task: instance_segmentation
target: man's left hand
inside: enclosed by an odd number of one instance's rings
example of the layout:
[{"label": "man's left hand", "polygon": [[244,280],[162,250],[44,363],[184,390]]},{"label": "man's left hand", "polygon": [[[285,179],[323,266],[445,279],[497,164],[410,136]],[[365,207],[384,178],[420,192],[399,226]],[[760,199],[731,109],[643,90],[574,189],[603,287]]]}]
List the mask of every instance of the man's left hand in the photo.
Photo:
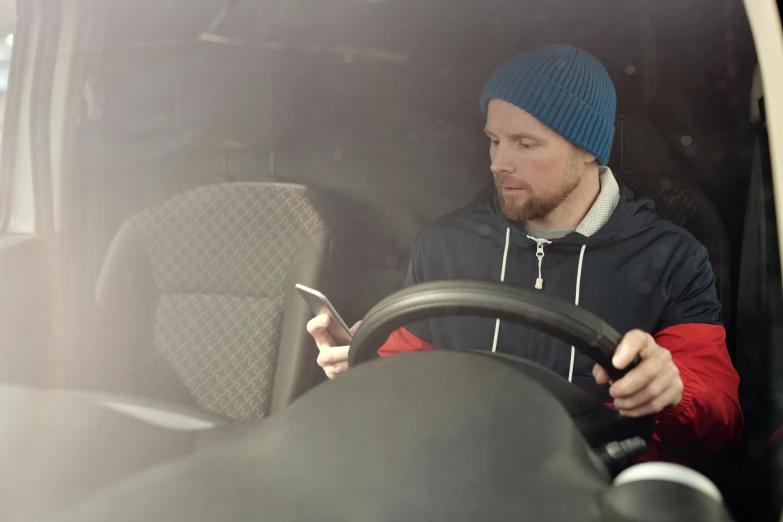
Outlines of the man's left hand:
[{"label": "man's left hand", "polygon": [[609,391],[614,400],[614,405],[622,415],[630,417],[639,417],[660,412],[667,407],[676,406],[682,400],[683,386],[678,369],[674,363],[670,352],[656,343],[652,336],[640,330],[634,330],[627,333],[620,342],[612,359],[613,366],[620,370],[626,368],[638,354],[641,359],[641,363],[616,382],[611,381],[606,371],[596,363],[593,369],[593,374],[598,384],[611,383]]}]

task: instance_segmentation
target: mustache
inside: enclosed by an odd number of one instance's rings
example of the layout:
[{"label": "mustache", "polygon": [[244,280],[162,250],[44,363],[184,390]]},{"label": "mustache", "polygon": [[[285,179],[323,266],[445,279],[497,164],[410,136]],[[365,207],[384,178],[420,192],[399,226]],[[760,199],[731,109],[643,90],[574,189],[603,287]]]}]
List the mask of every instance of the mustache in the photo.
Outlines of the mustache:
[{"label": "mustache", "polygon": [[513,178],[506,176],[502,177],[494,177],[494,183],[497,189],[503,187],[521,189],[525,190],[530,191],[531,188],[529,184],[520,180],[514,180]]}]

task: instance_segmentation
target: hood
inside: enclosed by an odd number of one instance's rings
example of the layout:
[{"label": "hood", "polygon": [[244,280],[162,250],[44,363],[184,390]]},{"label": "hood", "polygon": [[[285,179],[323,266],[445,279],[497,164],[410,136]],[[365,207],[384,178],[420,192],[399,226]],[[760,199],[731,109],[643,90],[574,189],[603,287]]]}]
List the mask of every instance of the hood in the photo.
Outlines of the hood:
[{"label": "hood", "polygon": [[[587,237],[577,232],[573,232],[562,238],[551,241],[552,246],[565,251],[577,251],[584,245],[591,249],[619,242],[651,226],[660,219],[652,200],[647,198],[638,198],[626,187],[618,181],[620,193],[618,203],[608,222],[593,235]],[[511,229],[511,241],[518,246],[525,248],[535,248],[535,242],[528,239],[526,230],[522,223],[509,220],[501,210],[497,195],[494,190],[487,198],[487,203],[495,224],[503,231],[507,228]]]}]

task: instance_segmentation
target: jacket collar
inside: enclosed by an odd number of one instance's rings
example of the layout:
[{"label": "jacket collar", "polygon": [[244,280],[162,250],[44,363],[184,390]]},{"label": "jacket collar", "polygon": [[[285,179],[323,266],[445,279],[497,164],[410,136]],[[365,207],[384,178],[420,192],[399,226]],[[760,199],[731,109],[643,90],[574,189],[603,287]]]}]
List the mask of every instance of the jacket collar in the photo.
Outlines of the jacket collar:
[{"label": "jacket collar", "polygon": [[[609,167],[599,167],[599,173],[600,189],[599,194],[592,206],[575,231],[584,239],[591,237],[607,224],[618,205],[620,198],[620,190],[619,185]],[[512,242],[523,247],[530,247],[536,243],[527,238],[527,233],[521,222],[509,221],[501,211],[497,193],[494,193],[491,199],[491,206],[494,206],[493,212],[496,221],[503,231],[508,228],[512,230],[511,237]],[[568,242],[574,242],[573,233],[564,238]],[[556,243],[562,243],[564,240],[555,240]]]},{"label": "jacket collar", "polygon": [[619,202],[620,196],[619,186],[610,168],[608,167],[600,167],[599,172],[600,188],[600,192],[593,205],[578,226],[574,231],[586,237],[590,237],[603,227],[610,219]]}]

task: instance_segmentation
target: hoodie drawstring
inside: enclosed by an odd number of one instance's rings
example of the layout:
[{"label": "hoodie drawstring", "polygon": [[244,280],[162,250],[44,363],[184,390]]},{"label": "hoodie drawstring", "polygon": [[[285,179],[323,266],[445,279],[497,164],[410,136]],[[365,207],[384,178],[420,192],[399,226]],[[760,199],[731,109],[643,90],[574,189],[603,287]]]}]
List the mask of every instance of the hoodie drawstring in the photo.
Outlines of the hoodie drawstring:
[{"label": "hoodie drawstring", "polygon": [[[578,306],[579,305],[581,282],[583,261],[586,248],[586,244],[583,244],[580,251],[576,283],[575,298],[575,305]],[[571,355],[568,379],[569,383],[573,382],[572,381],[575,358],[575,348],[573,345],[571,348]]]},{"label": "hoodie drawstring", "polygon": [[[507,262],[507,259],[510,241],[510,234],[511,230],[508,226],[506,229],[506,235],[505,242],[504,253],[502,261],[501,271],[500,282],[504,282]],[[500,318],[496,318],[496,323],[493,342],[492,349],[492,353],[496,352],[499,333],[500,323]]]},{"label": "hoodie drawstring", "polygon": [[[538,260],[538,277],[535,284],[535,289],[543,290],[543,280],[542,267],[544,255],[544,246],[552,242],[545,239],[539,239],[529,236],[527,237],[536,242],[537,246],[536,256]],[[575,298],[575,305],[579,306],[583,262],[586,249],[586,245],[583,244],[580,251],[576,281]],[[511,230],[507,226],[506,230],[505,245],[501,268],[500,282],[504,282],[506,270]],[[497,317],[492,347],[492,351],[496,353],[501,320]],[[572,345],[568,378],[568,382],[572,382],[575,359],[575,347]]]}]

